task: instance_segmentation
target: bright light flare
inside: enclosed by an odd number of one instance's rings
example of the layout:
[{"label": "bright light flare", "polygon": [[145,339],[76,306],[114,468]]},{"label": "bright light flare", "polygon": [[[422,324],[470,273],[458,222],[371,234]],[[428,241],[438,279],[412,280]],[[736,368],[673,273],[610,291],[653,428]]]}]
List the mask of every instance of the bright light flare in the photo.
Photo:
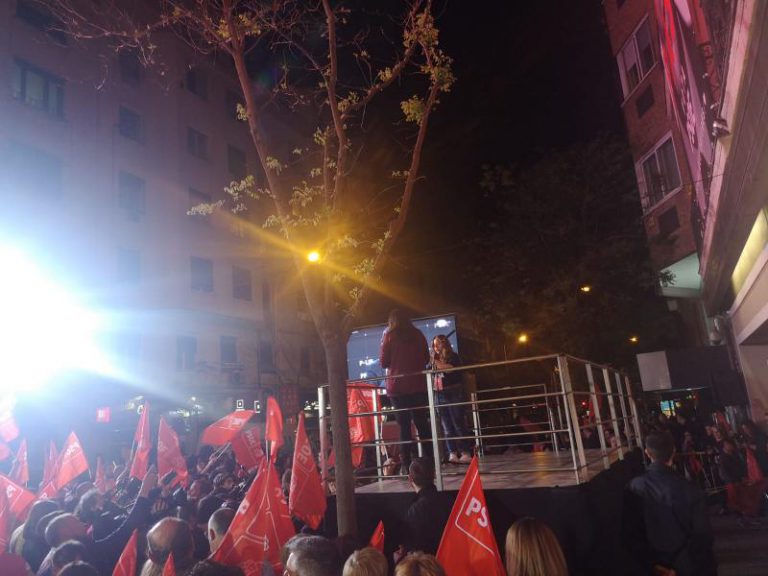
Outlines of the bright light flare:
[{"label": "bright light flare", "polygon": [[517,339],[518,343],[523,344],[527,344],[529,341],[529,337],[527,333],[523,333],[519,335]]},{"label": "bright light flare", "polygon": [[307,260],[312,263],[316,263],[320,261],[320,253],[316,250],[311,250],[307,255]]},{"label": "bright light flare", "polygon": [[629,337],[629,342],[633,344],[637,344],[639,341],[639,340],[638,336],[634,336],[634,335]]},{"label": "bright light flare", "polygon": [[586,293],[590,293],[592,289],[593,288],[589,285],[582,285],[579,289],[581,292]]},{"label": "bright light flare", "polygon": [[97,315],[80,305],[72,295],[51,280],[20,252],[6,247],[0,247],[0,269],[7,271],[0,285],[0,350],[4,356],[1,395],[35,390],[57,374],[75,369],[103,372],[108,364],[96,344],[96,334],[99,324]]}]

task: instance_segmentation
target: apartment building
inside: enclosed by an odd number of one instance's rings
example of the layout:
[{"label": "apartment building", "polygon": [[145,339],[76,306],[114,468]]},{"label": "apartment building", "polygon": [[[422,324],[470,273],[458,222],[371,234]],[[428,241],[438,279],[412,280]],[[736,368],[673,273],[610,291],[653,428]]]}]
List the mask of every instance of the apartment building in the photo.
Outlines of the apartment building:
[{"label": "apartment building", "polygon": [[30,0],[0,0],[0,134],[0,241],[22,247],[60,282],[87,299],[89,305],[110,316],[110,331],[103,339],[116,372],[109,376],[127,381],[152,394],[209,405],[214,412],[233,408],[238,399],[251,404],[257,387],[314,387],[324,376],[324,357],[288,259],[267,250],[258,233],[260,213],[247,213],[251,226],[222,211],[210,216],[189,216],[187,210],[198,203],[223,199],[225,185],[257,171],[257,160],[244,125],[235,118],[239,87],[225,60],[197,54],[171,34],[159,38],[158,63],[146,68],[133,51],[112,49],[103,41],[78,42],[50,30],[50,17]]}]

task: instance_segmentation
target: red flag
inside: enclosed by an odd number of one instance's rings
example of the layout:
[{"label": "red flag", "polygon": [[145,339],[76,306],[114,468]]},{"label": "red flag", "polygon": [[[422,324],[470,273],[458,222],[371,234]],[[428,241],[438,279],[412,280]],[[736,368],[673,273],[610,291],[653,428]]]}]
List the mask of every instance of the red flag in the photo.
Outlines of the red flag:
[{"label": "red flag", "polygon": [[26,439],[22,440],[18,450],[11,470],[9,474],[10,479],[16,483],[22,485],[26,485],[29,480],[29,475],[27,451],[27,444]]},{"label": "red flag", "polygon": [[447,576],[506,576],[490,521],[478,468],[477,457],[474,457],[469,467],[458,494],[442,537],[437,554],[437,560],[444,567]]},{"label": "red flag", "polygon": [[[349,418],[349,432],[352,445],[352,461],[355,468],[359,467],[362,462],[364,447],[355,444],[370,442],[375,438],[375,420],[373,416]],[[371,413],[374,409],[373,396],[376,392],[374,386],[358,383],[347,388],[348,414]]]},{"label": "red flag", "polygon": [[304,413],[300,413],[295,444],[289,498],[289,512],[303,521],[313,529],[317,529],[325,514],[327,506],[326,496],[307,435],[305,429]]},{"label": "red flag", "polygon": [[380,521],[377,526],[370,540],[369,546],[375,548],[384,554],[385,533],[383,521]]},{"label": "red flag", "polygon": [[12,413],[9,409],[0,410],[0,440],[6,442],[10,442],[19,436],[19,430]]},{"label": "red flag", "polygon": [[0,491],[4,492],[8,500],[10,510],[17,521],[23,521],[26,517],[28,511],[30,507],[37,499],[36,495],[32,492],[16,484],[4,475],[0,474]]},{"label": "red flag", "polygon": [[123,550],[117,563],[113,571],[112,576],[136,576],[137,568],[137,552],[138,530],[134,530],[131,536]]},{"label": "red flag", "polygon": [[272,462],[276,461],[277,454],[280,448],[284,444],[283,431],[283,416],[279,405],[273,396],[269,396],[267,400],[267,410],[265,439],[270,442],[270,457]]},{"label": "red flag", "polygon": [[94,484],[101,493],[105,493],[107,490],[107,486],[106,475],[103,463],[103,460],[101,456],[97,456],[96,470],[94,476]]},{"label": "red flag", "polygon": [[264,458],[257,475],[240,506],[220,546],[213,556],[214,560],[226,565],[239,566],[245,574],[261,574],[262,562],[267,559],[280,574],[280,549],[295,533],[287,505],[283,499],[279,480],[273,465]]},{"label": "red flag", "polygon": [[12,455],[12,452],[9,446],[3,442],[0,442],[0,461],[2,461],[6,459]]},{"label": "red flag", "polygon": [[58,452],[56,448],[55,443],[51,440],[49,445],[49,449],[44,462],[44,470],[42,484],[46,485],[53,480],[56,472],[58,459]]},{"label": "red flag", "polygon": [[747,480],[752,483],[757,482],[763,480],[764,476],[762,471],[752,450],[748,448],[746,450],[747,478]]},{"label": "red flag", "polygon": [[242,432],[255,413],[253,410],[238,410],[227,415],[209,426],[204,430],[200,440],[200,444],[206,444],[216,446],[224,445],[231,441]]},{"label": "red flag", "polygon": [[162,576],[176,576],[175,563],[173,558],[173,554],[171,553],[168,558],[166,562],[162,572]]},{"label": "red flag", "polygon": [[8,498],[6,493],[4,490],[0,490],[0,556],[6,553],[10,540],[12,530],[11,515]]},{"label": "red flag", "polygon": [[134,438],[135,450],[130,470],[130,477],[136,478],[142,480],[146,474],[149,466],[149,455],[151,448],[150,430],[148,417],[149,415],[149,404],[145,402],[137,427]]},{"label": "red flag", "polygon": [[234,437],[231,443],[237,461],[243,466],[249,469],[259,466],[264,457],[264,451],[260,432],[258,427],[254,426],[244,430]]},{"label": "red flag", "polygon": [[185,459],[182,454],[178,437],[176,433],[172,427],[166,423],[165,419],[161,417],[158,432],[157,457],[158,474],[161,478],[167,473],[171,471],[175,471],[177,480],[186,485],[188,476],[188,472]]},{"label": "red flag", "polygon": [[56,490],[60,490],[84,472],[89,470],[88,462],[79,440],[74,432],[70,432],[59,459],[54,480]]}]

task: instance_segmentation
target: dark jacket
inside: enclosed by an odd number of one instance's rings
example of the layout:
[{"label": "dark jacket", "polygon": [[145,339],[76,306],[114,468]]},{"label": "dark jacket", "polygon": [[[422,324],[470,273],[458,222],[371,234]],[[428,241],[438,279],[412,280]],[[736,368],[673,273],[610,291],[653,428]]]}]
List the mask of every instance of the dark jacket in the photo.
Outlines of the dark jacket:
[{"label": "dark jacket", "polygon": [[435,555],[439,546],[441,537],[450,514],[450,508],[440,499],[438,491],[433,484],[420,490],[417,495],[415,500],[406,512],[403,539],[403,545],[408,552],[417,551],[422,551],[429,554]]},{"label": "dark jacket", "polygon": [[624,514],[625,527],[630,526],[627,534],[629,547],[634,550],[636,559],[648,569],[656,564],[674,568],[679,576],[716,574],[716,568],[712,548],[712,538],[705,498],[702,492],[665,464],[653,463],[644,474],[635,478],[630,482]]},{"label": "dark jacket", "polygon": [[389,369],[389,375],[411,374],[411,375],[398,378],[387,377],[386,382],[386,388],[388,396],[396,396],[426,392],[426,377],[422,374],[412,374],[424,371],[430,359],[426,339],[421,331],[412,325],[406,324],[395,330],[387,330],[382,339],[380,354],[380,363],[383,368]]}]

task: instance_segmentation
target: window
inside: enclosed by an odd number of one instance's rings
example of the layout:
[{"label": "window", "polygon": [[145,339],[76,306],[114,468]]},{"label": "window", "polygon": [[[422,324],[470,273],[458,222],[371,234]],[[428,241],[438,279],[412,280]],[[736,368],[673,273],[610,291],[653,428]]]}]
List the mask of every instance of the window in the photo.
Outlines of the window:
[{"label": "window", "polygon": [[[212,200],[211,195],[204,193],[190,187],[189,192],[189,205],[188,210],[191,210],[201,204],[211,204]],[[210,215],[194,214],[188,217],[198,221],[210,224]]]},{"label": "window", "polygon": [[120,134],[125,137],[137,141],[141,141],[141,118],[138,113],[123,106],[121,106],[119,110],[119,123],[118,125]]},{"label": "window", "polygon": [[653,106],[654,102],[653,86],[650,83],[637,98],[636,103],[638,118],[640,118]]},{"label": "window", "polygon": [[122,82],[131,85],[136,85],[140,83],[142,76],[142,68],[139,56],[136,50],[122,50],[118,55],[118,63]]},{"label": "window", "polygon": [[118,248],[117,255],[117,278],[118,282],[129,284],[139,283],[141,270],[140,254],[138,250],[123,248]]},{"label": "window", "polygon": [[274,359],[272,343],[268,341],[259,342],[257,358],[259,366],[259,370],[263,372],[273,370],[274,368]]},{"label": "window", "polygon": [[199,68],[193,67],[187,71],[185,83],[187,90],[196,95],[206,100],[208,95],[207,90],[207,80],[204,73]]},{"label": "window", "polygon": [[658,216],[658,226],[660,235],[664,237],[668,237],[680,227],[679,219],[677,209],[673,206]]},{"label": "window", "polygon": [[24,62],[18,60],[14,61],[14,74],[12,84],[13,96],[31,107],[45,111],[54,116],[59,118],[63,117],[64,84],[61,80]]},{"label": "window", "polygon": [[[8,147],[8,151],[4,159],[0,159],[0,167],[6,167],[0,171],[0,186],[7,188],[6,193],[23,196],[36,197],[49,199],[59,197],[62,189],[62,164],[58,158],[42,150],[16,142],[11,142]],[[2,178],[4,171],[6,179]]]},{"label": "window", "polygon": [[263,313],[266,315],[271,313],[272,304],[271,287],[268,281],[262,281],[262,305]]},{"label": "window", "polygon": [[233,364],[237,363],[237,353],[236,338],[231,336],[220,336],[220,360],[223,368],[228,364]]},{"label": "window", "polygon": [[46,32],[52,38],[61,44],[67,45],[67,39],[61,22],[51,14],[49,10],[40,2],[32,0],[17,0],[16,15],[23,21],[37,29]]},{"label": "window", "polygon": [[247,171],[245,153],[234,146],[228,145],[227,157],[228,161],[228,170],[231,175],[238,180],[241,180],[246,177]]},{"label": "window", "polygon": [[207,159],[208,153],[208,137],[204,134],[188,126],[187,137],[187,148],[190,154],[201,159]]},{"label": "window", "polygon": [[250,301],[252,300],[252,290],[251,271],[235,266],[233,269],[233,297],[236,299]]},{"label": "window", "polygon": [[180,371],[183,370],[191,370],[195,368],[197,347],[197,340],[195,337],[187,336],[177,336],[176,355],[176,369]]},{"label": "window", "polygon": [[680,188],[681,182],[672,137],[668,137],[658,145],[640,162],[642,174],[642,205],[646,210],[660,201],[667,195]]},{"label": "window", "polygon": [[618,54],[617,59],[624,96],[628,96],[648,73],[655,63],[655,56],[653,50],[648,17],[646,18],[635,31]]},{"label": "window", "polygon": [[118,200],[120,208],[124,210],[131,218],[136,219],[140,218],[145,212],[145,184],[144,180],[132,174],[125,172],[120,172],[118,179]]},{"label": "window", "polygon": [[201,258],[192,256],[191,259],[191,289],[196,291],[207,292],[213,292],[213,262],[209,259]]},{"label": "window", "polygon": [[238,105],[242,103],[242,99],[236,92],[229,90],[226,93],[226,107],[227,115],[231,118],[235,120],[239,120],[238,113]]}]

